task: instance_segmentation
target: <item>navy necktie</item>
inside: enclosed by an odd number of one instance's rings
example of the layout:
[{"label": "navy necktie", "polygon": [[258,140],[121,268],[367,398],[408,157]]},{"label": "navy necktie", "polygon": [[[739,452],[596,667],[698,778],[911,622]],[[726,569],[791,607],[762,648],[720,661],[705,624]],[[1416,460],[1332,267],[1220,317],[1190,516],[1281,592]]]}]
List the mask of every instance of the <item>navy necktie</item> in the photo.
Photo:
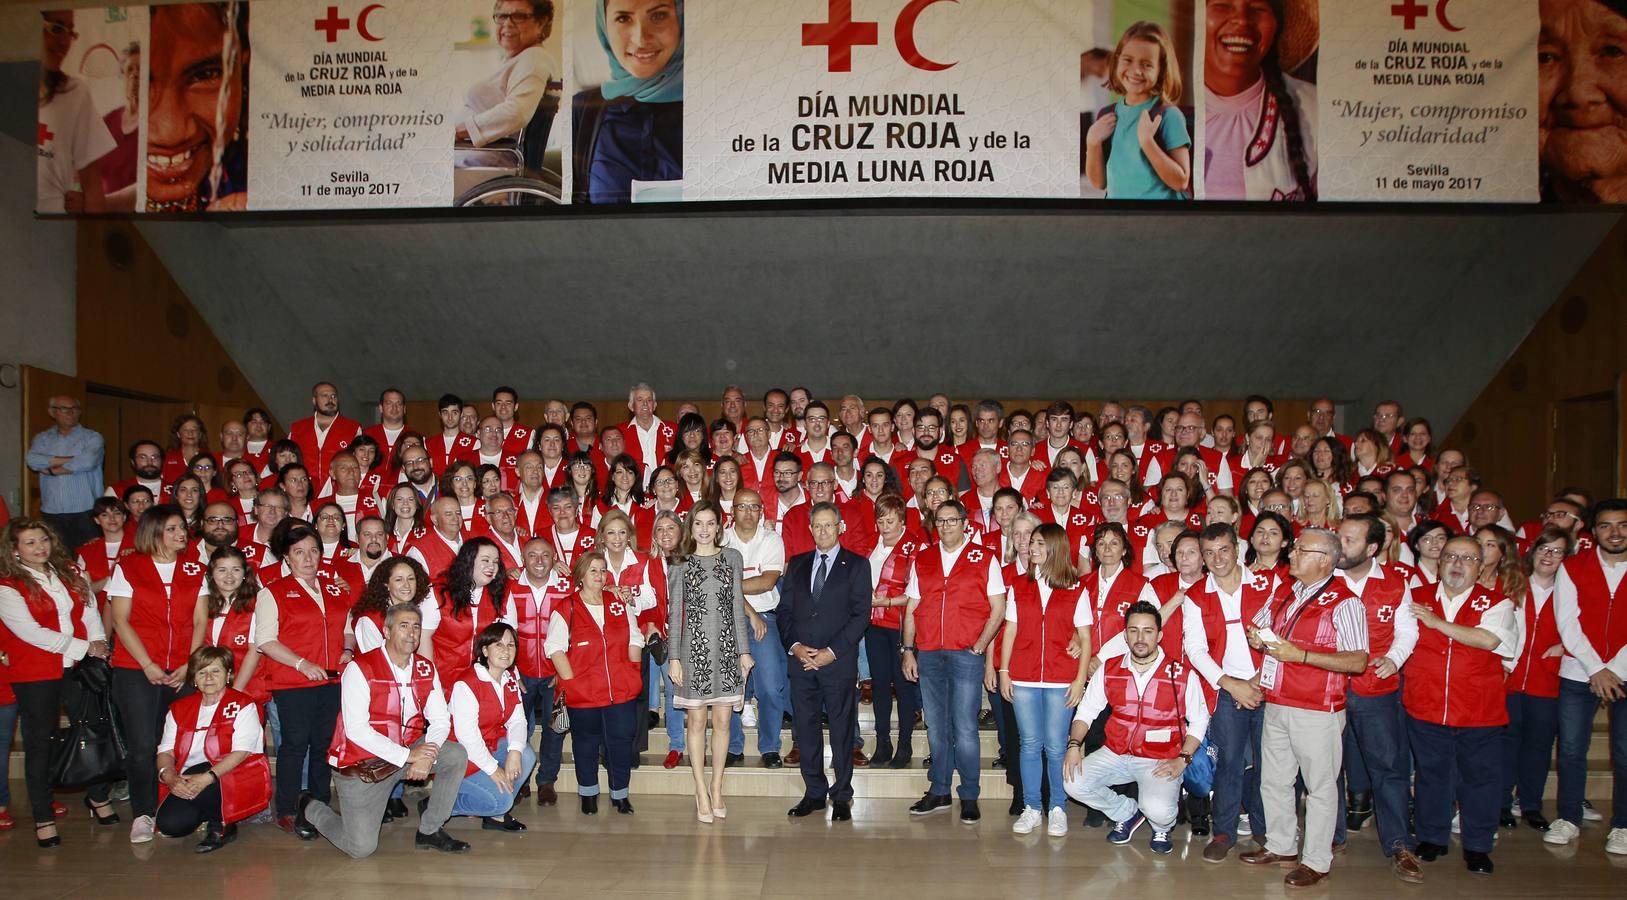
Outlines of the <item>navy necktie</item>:
[{"label": "navy necktie", "polygon": [[827,565],[827,556],[823,553],[819,553],[819,565],[814,576],[812,588],[812,593],[815,600],[819,599],[826,581],[828,572]]}]

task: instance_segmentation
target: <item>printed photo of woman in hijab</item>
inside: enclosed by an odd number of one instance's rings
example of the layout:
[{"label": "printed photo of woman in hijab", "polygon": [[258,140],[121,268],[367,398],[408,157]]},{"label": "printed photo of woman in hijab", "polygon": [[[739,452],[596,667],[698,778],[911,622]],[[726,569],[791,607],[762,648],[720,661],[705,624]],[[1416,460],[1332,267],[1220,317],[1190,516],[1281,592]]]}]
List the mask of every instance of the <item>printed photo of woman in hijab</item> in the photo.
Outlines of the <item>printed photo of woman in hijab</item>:
[{"label": "printed photo of woman in hijab", "polygon": [[649,187],[654,182],[680,182],[683,176],[683,0],[593,0],[597,43],[608,65],[608,75],[598,86],[579,91],[572,101],[573,159],[573,203],[610,204],[656,199],[682,199],[675,193]]}]

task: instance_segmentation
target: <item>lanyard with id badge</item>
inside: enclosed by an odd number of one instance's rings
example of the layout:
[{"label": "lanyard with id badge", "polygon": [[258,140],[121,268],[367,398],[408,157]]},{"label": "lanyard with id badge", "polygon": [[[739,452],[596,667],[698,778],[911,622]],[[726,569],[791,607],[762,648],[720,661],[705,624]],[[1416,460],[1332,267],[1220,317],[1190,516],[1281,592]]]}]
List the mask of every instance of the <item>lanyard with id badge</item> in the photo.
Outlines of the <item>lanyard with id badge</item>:
[{"label": "lanyard with id badge", "polygon": [[[1273,656],[1265,655],[1262,661],[1260,672],[1260,685],[1263,690],[1271,690],[1276,688],[1280,671],[1284,664]],[[1292,634],[1301,616],[1333,581],[1331,577],[1308,595],[1308,599],[1303,602],[1285,625],[1285,632]],[[1256,634],[1265,644],[1282,643],[1284,639],[1280,637],[1269,626],[1257,630]]]}]

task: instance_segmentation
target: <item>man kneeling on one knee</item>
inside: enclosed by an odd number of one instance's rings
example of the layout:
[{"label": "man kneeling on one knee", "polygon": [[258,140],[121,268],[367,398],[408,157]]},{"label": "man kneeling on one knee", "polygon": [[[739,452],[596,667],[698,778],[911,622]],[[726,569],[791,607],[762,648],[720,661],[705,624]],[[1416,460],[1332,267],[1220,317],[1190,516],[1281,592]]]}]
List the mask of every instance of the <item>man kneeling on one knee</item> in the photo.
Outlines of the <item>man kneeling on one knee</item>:
[{"label": "man kneeling on one knee", "polygon": [[404,603],[392,606],[385,613],[384,646],[357,656],[342,673],[341,717],[328,753],[342,814],[315,799],[304,802],[296,819],[296,835],[309,841],[319,833],[348,855],[358,859],[371,855],[377,848],[382,819],[389,798],[401,780],[421,781],[434,775],[431,795],[419,803],[420,821],[415,843],[418,848],[454,852],[468,851],[469,845],[443,831],[464,777],[469,757],[460,745],[448,740],[451,724],[450,713],[432,661],[416,652],[421,638],[421,618],[416,604]]},{"label": "man kneeling on one knee", "polygon": [[[1200,679],[1178,660],[1168,659],[1160,649],[1161,615],[1157,606],[1140,600],[1126,610],[1124,637],[1129,653],[1102,666],[1090,681],[1072,725],[1064,763],[1064,789],[1070,797],[1106,814],[1116,824],[1107,837],[1111,843],[1126,844],[1143,823],[1152,826],[1151,850],[1162,855],[1174,849],[1169,835],[1175,825],[1183,775],[1202,740],[1211,715]],[[1082,759],[1082,744],[1093,721],[1110,706],[1105,745]],[[1139,801],[1114,792],[1114,785],[1137,783]]]}]

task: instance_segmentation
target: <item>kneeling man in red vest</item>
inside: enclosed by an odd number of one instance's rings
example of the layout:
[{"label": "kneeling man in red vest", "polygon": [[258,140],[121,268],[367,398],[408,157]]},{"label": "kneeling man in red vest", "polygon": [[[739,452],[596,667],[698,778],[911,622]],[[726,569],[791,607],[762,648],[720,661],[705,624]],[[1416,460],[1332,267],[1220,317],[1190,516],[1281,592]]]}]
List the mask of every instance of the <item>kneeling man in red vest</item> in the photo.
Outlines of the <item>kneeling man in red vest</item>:
[{"label": "kneeling man in red vest", "polygon": [[[1184,772],[1203,739],[1211,715],[1200,678],[1180,661],[1166,657],[1159,645],[1162,623],[1159,607],[1145,600],[1132,604],[1124,615],[1127,655],[1104,663],[1087,687],[1073,722],[1064,761],[1064,789],[1071,798],[1109,816],[1116,824],[1107,836],[1110,843],[1127,844],[1143,823],[1152,825],[1151,850],[1162,855],[1173,851],[1170,832],[1174,828]],[[1105,727],[1105,744],[1084,759],[1081,751],[1088,729],[1105,708],[1113,710]],[[1138,800],[1113,792],[1114,785],[1137,783]]]},{"label": "kneeling man in red vest", "polygon": [[469,845],[443,831],[467,769],[467,755],[461,746],[448,740],[452,720],[432,661],[416,652],[421,638],[421,616],[416,605],[405,603],[390,607],[385,614],[384,647],[358,655],[341,673],[341,711],[328,756],[343,817],[321,801],[305,800],[296,823],[296,835],[309,840],[319,833],[352,858],[364,858],[376,851],[383,815],[391,795],[402,780],[422,781],[433,775],[431,796],[419,802],[420,821],[414,844],[419,848],[453,852],[467,852]]}]

